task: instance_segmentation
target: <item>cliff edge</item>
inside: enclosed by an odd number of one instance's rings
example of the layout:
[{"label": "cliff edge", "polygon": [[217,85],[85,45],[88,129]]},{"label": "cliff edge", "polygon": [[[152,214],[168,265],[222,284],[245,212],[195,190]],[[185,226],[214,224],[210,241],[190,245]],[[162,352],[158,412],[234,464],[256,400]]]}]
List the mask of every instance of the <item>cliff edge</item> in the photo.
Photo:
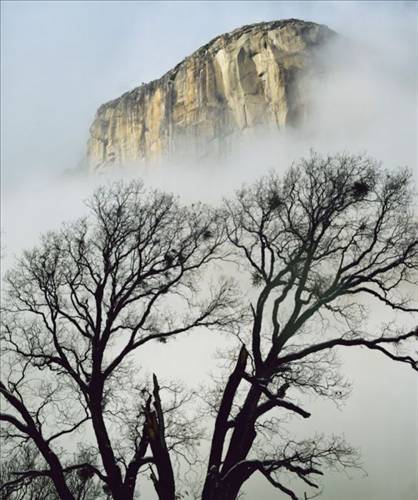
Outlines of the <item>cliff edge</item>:
[{"label": "cliff edge", "polygon": [[185,59],[174,68],[158,79],[140,86],[101,106],[98,110],[91,126],[87,149],[87,162],[90,170],[99,170],[116,165],[152,162],[166,156],[181,155],[184,151],[196,158],[224,152],[231,137],[259,125],[281,128],[299,123],[307,112],[308,106],[306,89],[311,78],[321,70],[314,55],[336,34],[325,26],[293,19],[247,25],[217,37]]}]

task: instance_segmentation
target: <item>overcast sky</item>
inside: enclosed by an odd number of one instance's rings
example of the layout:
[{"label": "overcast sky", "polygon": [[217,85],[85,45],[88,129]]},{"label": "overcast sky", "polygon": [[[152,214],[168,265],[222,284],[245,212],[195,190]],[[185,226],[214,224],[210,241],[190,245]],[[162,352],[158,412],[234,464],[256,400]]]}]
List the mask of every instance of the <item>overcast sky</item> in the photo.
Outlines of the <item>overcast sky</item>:
[{"label": "overcast sky", "polygon": [[[331,86],[324,89],[317,103],[322,109],[320,145],[332,147],[355,144],[368,149],[384,160],[398,159],[416,169],[417,147],[417,2],[225,2],[44,1],[2,1],[1,6],[1,164],[3,200],[2,228],[6,230],[6,256],[30,244],[41,230],[80,213],[89,186],[61,180],[47,189],[38,185],[60,176],[64,169],[75,167],[84,155],[89,126],[99,105],[142,83],[157,78],[213,37],[244,24],[293,17],[322,23],[373,50],[382,61],[377,71],[351,66],[339,73]],[[353,381],[354,391],[343,413],[326,405],[309,407],[316,410],[308,427],[313,431],[341,432],[362,451],[369,476],[332,476],[325,481],[324,500],[414,500],[418,497],[417,460],[418,437],[418,378],[408,370],[366,353],[350,353],[345,371]],[[193,377],[202,366],[209,366],[213,348],[211,339],[202,337],[201,344],[184,344],[192,354],[179,369],[184,378]],[[187,196],[205,197],[207,193],[197,187],[215,185],[199,178],[200,172],[189,179]],[[255,482],[250,484],[248,498],[280,499],[271,490]],[[159,367],[169,373],[176,358],[172,356]],[[238,186],[248,173],[228,179]],[[153,351],[147,359],[164,355]],[[340,54],[343,65],[348,54]],[[297,150],[297,141],[291,151]]]}]

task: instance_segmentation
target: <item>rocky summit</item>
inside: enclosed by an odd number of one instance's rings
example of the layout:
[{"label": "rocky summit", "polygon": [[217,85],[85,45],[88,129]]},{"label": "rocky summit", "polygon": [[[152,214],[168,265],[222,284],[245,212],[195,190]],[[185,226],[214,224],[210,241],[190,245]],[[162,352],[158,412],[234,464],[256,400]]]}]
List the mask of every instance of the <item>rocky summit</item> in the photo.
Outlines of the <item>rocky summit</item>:
[{"label": "rocky summit", "polygon": [[336,34],[325,26],[293,19],[248,25],[217,37],[185,59],[159,79],[142,85],[99,107],[90,129],[87,151],[87,162],[90,170],[98,170],[115,165],[146,163],[186,153],[195,159],[226,151],[233,137],[257,126],[281,129],[289,125],[296,126],[308,111],[307,89],[312,78],[322,70],[315,54]]}]

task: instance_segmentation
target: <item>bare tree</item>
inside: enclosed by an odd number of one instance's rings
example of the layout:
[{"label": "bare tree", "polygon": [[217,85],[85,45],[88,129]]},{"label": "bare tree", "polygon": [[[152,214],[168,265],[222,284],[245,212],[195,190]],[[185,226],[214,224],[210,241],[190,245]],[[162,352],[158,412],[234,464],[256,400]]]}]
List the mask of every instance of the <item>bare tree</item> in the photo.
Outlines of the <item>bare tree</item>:
[{"label": "bare tree", "polygon": [[[165,341],[171,337],[201,327],[232,331],[238,340],[226,382],[214,391],[214,400],[209,402],[215,419],[201,492],[202,500],[236,500],[247,480],[257,472],[280,492],[294,499],[303,498],[289,478],[299,479],[306,500],[319,489],[317,479],[326,468],[358,467],[357,451],[336,436],[297,440],[285,433],[289,416],[310,418],[301,401],[307,392],[339,402],[348,396],[348,385],[338,371],[337,348],[363,347],[418,370],[418,358],[412,344],[418,340],[417,328],[406,328],[417,308],[410,296],[416,295],[418,262],[417,222],[414,217],[411,177],[406,169],[389,174],[371,159],[346,155],[324,158],[314,155],[291,168],[282,180],[275,173],[244,189],[219,212],[199,206],[181,208],[173,197],[156,193],[146,195],[139,184],[99,190],[90,203],[92,216],[48,235],[39,247],[26,253],[14,271],[8,273],[4,305],[3,345],[4,379],[0,388],[5,404],[1,417],[6,445],[19,451],[3,473],[2,489],[14,499],[33,484],[32,493],[46,479],[58,498],[73,499],[93,491],[97,498],[131,499],[139,490],[137,478],[148,472],[160,500],[173,500],[179,495],[174,457],[187,461],[201,430],[183,409],[194,396],[156,378],[138,382],[135,368],[129,362],[134,351],[150,341]],[[247,275],[250,303],[243,308],[232,282],[223,279],[210,291],[202,273],[213,261],[227,257],[239,266],[240,276]],[[398,324],[377,327],[368,313],[369,304],[398,313]],[[73,442],[79,431],[86,441],[81,448]],[[89,425],[94,438],[87,440]]]},{"label": "bare tree", "polygon": [[[43,462],[38,449],[30,442],[23,446],[15,447],[2,462],[1,478],[2,490],[2,498],[18,500],[56,500],[60,498],[47,472],[40,475],[39,471],[43,469]],[[90,466],[92,457],[84,452],[73,458],[78,465],[86,463],[85,468],[67,468],[66,481],[75,498],[82,500],[95,500],[104,497],[103,491]]]},{"label": "bare tree", "polygon": [[[58,497],[67,500],[87,498],[74,481],[74,477],[99,484],[102,496],[126,500],[134,498],[138,474],[149,470],[160,499],[174,499],[176,494],[171,455],[190,442],[196,433],[194,427],[187,425],[180,444],[175,434],[176,419],[170,418],[170,411],[177,411],[184,401],[175,387],[169,385],[166,407],[162,401],[161,390],[155,375],[152,383],[138,383],[130,363],[134,352],[149,342],[165,342],[172,337],[199,328],[229,329],[234,326],[238,318],[234,288],[231,282],[223,280],[210,290],[201,290],[202,274],[213,260],[221,258],[226,234],[216,212],[199,205],[183,209],[174,197],[156,192],[147,193],[139,182],[99,189],[89,203],[90,215],[45,236],[39,246],[25,253],[16,267],[7,274],[3,304],[2,347],[2,380],[0,384],[3,450],[16,450],[27,459],[11,460],[0,490],[15,499],[31,484],[31,495],[44,479],[49,483]],[[88,451],[81,462],[75,441],[80,430]],[[28,447],[36,452],[28,459]]]},{"label": "bare tree", "polygon": [[[418,254],[417,223],[413,215],[411,176],[408,170],[386,173],[374,160],[346,155],[324,158],[314,155],[291,168],[282,181],[275,173],[239,192],[236,200],[225,203],[229,243],[234,248],[241,270],[250,276],[255,298],[251,304],[252,320],[248,329],[240,332],[242,347],[216,406],[216,415],[202,500],[233,500],[237,497],[244,482],[257,472],[282,493],[295,500],[300,497],[294,486],[290,487],[286,477],[295,476],[311,492],[319,489],[315,478],[323,474],[323,467],[345,468],[359,464],[355,450],[338,438],[326,439],[322,437],[296,442],[284,434],[285,416],[291,414],[307,419],[311,414],[298,403],[303,393],[310,392],[338,401],[347,395],[347,386],[337,370],[334,352],[337,347],[365,347],[418,370],[418,357],[410,344],[418,339],[418,330],[387,326],[378,332],[367,321],[367,305],[386,308],[406,314],[416,313]],[[408,295],[415,296],[415,305]]]}]

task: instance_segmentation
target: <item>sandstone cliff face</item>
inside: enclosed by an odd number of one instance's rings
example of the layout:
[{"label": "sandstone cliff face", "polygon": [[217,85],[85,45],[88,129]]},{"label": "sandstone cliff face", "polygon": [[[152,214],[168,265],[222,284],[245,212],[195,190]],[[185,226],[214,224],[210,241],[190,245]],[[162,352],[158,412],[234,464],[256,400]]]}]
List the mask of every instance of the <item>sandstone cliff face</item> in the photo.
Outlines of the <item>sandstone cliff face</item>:
[{"label": "sandstone cliff face", "polygon": [[244,26],[230,33],[221,35],[202,47],[159,79],[143,85],[100,107],[90,130],[87,153],[88,166],[94,171],[108,166],[152,161],[165,156],[179,155],[186,150],[196,158],[224,151],[231,136],[259,125],[281,128],[289,124],[297,124],[306,112],[307,106],[305,91],[310,79],[318,70],[315,60],[315,51],[334,36],[334,32],[321,25],[292,19]]}]

